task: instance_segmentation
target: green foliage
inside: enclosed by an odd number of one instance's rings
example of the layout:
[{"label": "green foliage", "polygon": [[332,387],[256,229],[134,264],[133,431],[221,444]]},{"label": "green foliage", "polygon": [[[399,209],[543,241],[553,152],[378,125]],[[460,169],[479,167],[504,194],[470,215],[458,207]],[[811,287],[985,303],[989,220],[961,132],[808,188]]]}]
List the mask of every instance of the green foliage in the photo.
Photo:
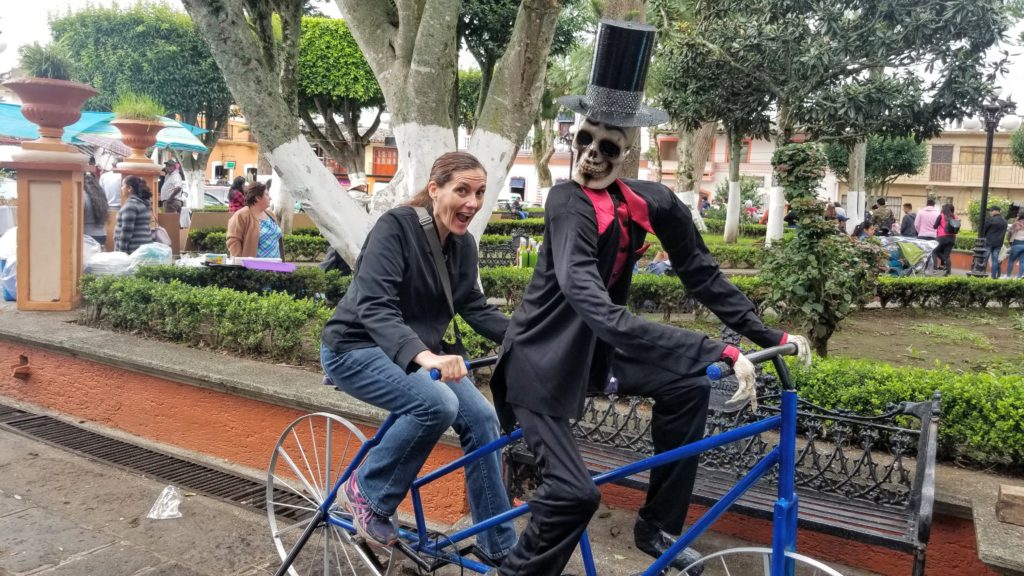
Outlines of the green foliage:
[{"label": "green foliage", "polygon": [[330,309],[310,299],[296,299],[284,293],[253,294],[215,287],[193,287],[174,281],[167,283],[132,277],[102,277],[83,283],[84,318],[90,323],[144,335],[160,337],[215,349],[262,356],[290,362],[315,360],[318,356],[320,332],[331,313]]},{"label": "green foliage", "polygon": [[294,235],[315,236],[323,236],[318,227],[313,226],[311,227],[300,227],[293,229],[291,233]]},{"label": "green foliage", "polygon": [[482,79],[480,70],[474,69],[472,70],[459,70],[458,75],[458,88],[457,119],[458,125],[468,130],[472,130],[476,124],[476,112],[479,99]]},{"label": "green foliage", "polygon": [[862,414],[881,413],[890,405],[905,401],[926,401],[937,389],[941,394],[941,423],[939,427],[939,458],[944,459],[968,459],[982,465],[996,464],[1018,466],[1024,463],[1024,380],[1019,373],[995,374],[985,372],[961,374],[947,368],[931,370],[894,366],[862,360],[830,358],[816,360],[809,369],[792,365],[794,378],[802,398],[825,407],[838,407]]},{"label": "green foliage", "polygon": [[52,42],[44,46],[35,41],[34,43],[22,46],[19,50],[19,65],[29,77],[45,78],[60,80],[71,80],[74,65],[65,47],[57,42]]},{"label": "green foliage", "polygon": [[163,116],[165,111],[162,105],[149,95],[129,92],[122,92],[112,106],[112,110],[115,116],[120,119],[143,120],[156,121],[158,116]]},{"label": "green foliage", "polygon": [[909,330],[929,336],[940,342],[959,344],[968,344],[978,348],[988,349],[992,348],[991,342],[984,336],[974,331],[961,327],[930,323],[919,323],[911,326]]},{"label": "green foliage", "polygon": [[1014,133],[1011,139],[1010,147],[1010,151],[1012,159],[1018,166],[1024,166],[1024,124],[1014,132]]},{"label": "green foliage", "polygon": [[[868,139],[865,163],[865,187],[872,196],[884,196],[886,187],[901,176],[917,174],[921,171],[927,162],[927,148],[923,142],[919,143],[912,138],[890,138],[879,136],[872,136]],[[848,176],[849,150],[844,144],[828,143],[823,149],[827,162],[828,168],[834,172],[840,180],[845,181]]]},{"label": "green foliage", "polygon": [[332,307],[343,297],[351,281],[351,276],[344,276],[336,270],[325,272],[317,266],[300,266],[293,273],[284,274],[244,269],[228,269],[212,267],[146,266],[138,269],[135,274],[136,278],[168,283],[174,281],[191,286],[202,287],[218,287],[256,294],[262,294],[272,292],[284,292],[295,298],[308,298],[323,302]]},{"label": "green foliage", "polygon": [[510,235],[513,230],[517,229],[521,229],[526,233],[532,235],[543,235],[544,229],[544,218],[528,218],[523,220],[501,220],[489,221],[485,229],[484,234],[491,234]]},{"label": "green foliage", "polygon": [[879,278],[875,291],[880,303],[883,308],[890,305],[906,307],[948,309],[958,309],[978,307],[987,307],[990,302],[997,302],[1004,308],[1024,306],[1024,283],[963,276],[951,276],[947,277],[913,277],[903,278],[883,277]]},{"label": "green foliage", "polygon": [[375,106],[383,102],[383,94],[369,65],[343,19],[307,17],[302,19],[297,82],[300,99],[322,97],[335,102],[348,102],[360,109],[364,107]]},{"label": "green foliage", "polygon": [[768,251],[762,270],[762,277],[770,288],[770,301],[782,319],[798,325],[806,332],[819,356],[827,356],[828,340],[838,327],[840,322],[856,308],[865,304],[872,294],[880,271],[885,271],[886,254],[877,244],[857,242],[837,234],[834,224],[824,219],[824,205],[816,197],[817,184],[824,173],[824,158],[816,146],[809,144],[790,144],[775,149],[773,164],[799,224],[793,239],[783,241],[781,248]]},{"label": "green foliage", "polygon": [[[973,198],[969,201],[968,211],[975,238],[980,230],[980,201]],[[1012,201],[1007,198],[994,198],[990,196],[987,200],[986,220],[991,217],[991,209],[995,206],[1000,207],[1003,216],[1005,219]],[[961,249],[971,250],[973,247],[973,240],[969,246]],[[959,248],[964,243],[958,242],[957,247]]]},{"label": "green foliage", "polygon": [[211,150],[217,138],[216,130],[225,123],[233,99],[206,44],[187,15],[171,8],[166,3],[140,1],[107,7],[93,4],[75,12],[59,15],[49,22],[54,40],[66,46],[76,66],[76,78],[93,86],[100,92],[86,104],[85,109],[108,110],[122,93],[152,94],[170,115],[180,115],[184,122],[196,125],[200,116],[205,117],[205,126],[213,131],[200,137]]},{"label": "green foliage", "polygon": [[[284,260],[296,262],[307,261],[318,261],[323,259],[330,246],[326,239],[321,236],[315,236],[303,234],[288,234],[283,236],[284,248]],[[226,232],[212,231],[216,229],[202,229],[190,232],[189,237],[195,250],[199,252],[220,253],[226,253]]]}]

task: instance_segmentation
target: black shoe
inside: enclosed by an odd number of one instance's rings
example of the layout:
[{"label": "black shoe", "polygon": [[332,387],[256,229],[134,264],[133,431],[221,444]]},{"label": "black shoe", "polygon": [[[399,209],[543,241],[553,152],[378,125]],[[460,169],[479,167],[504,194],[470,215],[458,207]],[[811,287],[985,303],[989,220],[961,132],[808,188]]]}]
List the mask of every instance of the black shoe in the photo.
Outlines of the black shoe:
[{"label": "black shoe", "polygon": [[[675,543],[675,538],[666,534],[655,525],[642,519],[638,518],[634,528],[634,539],[636,547],[641,551],[655,558],[659,557]],[[671,567],[677,570],[682,570],[701,560],[702,556],[695,550],[687,547],[670,562]],[[687,572],[688,576],[700,576],[703,572],[704,568],[702,564],[692,568]]]}]

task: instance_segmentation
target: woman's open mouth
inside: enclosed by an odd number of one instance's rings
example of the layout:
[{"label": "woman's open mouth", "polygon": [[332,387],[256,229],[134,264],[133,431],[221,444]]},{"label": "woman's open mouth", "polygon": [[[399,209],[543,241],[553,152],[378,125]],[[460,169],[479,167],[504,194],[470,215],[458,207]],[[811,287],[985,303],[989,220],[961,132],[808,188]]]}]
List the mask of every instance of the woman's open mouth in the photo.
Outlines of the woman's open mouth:
[{"label": "woman's open mouth", "polygon": [[456,221],[464,225],[468,225],[472,218],[474,214],[456,213],[455,216]]}]

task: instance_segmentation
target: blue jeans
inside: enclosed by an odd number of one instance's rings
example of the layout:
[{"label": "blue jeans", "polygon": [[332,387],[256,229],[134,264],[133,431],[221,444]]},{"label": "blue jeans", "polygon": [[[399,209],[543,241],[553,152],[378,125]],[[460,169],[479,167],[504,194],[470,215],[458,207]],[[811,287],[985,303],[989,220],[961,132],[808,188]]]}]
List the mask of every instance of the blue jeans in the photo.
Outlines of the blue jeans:
[{"label": "blue jeans", "polygon": [[999,278],[1000,274],[1000,266],[999,259],[1002,247],[996,248],[990,248],[988,250],[988,258],[990,261],[990,274],[993,279]]},{"label": "blue jeans", "polygon": [[[356,479],[371,508],[380,515],[392,516],[409,489],[434,446],[449,426],[455,430],[466,453],[483,446],[499,437],[499,426],[495,410],[467,377],[456,383],[435,382],[423,369],[407,375],[378,346],[354,350],[339,355],[322,345],[321,359],[324,370],[337,389],[363,401],[398,415],[398,419],[385,434],[378,446],[371,450],[356,473]],[[500,451],[496,451],[467,466],[465,472],[468,498],[473,519],[477,523],[509,510],[510,504],[502,480]],[[478,535],[478,543],[484,553],[493,559],[504,557],[517,541],[513,522],[506,522]]]},{"label": "blue jeans", "polygon": [[1015,261],[1018,267],[1017,279],[1024,278],[1024,242],[1017,241],[1011,244],[1009,255],[1007,259],[1007,277],[1013,277],[1012,273]]}]

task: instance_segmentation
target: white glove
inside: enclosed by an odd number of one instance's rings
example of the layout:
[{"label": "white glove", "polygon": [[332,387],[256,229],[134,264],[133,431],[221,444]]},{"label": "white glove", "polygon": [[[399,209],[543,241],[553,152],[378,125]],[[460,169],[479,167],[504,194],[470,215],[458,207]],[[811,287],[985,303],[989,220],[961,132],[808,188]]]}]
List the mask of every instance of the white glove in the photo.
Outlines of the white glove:
[{"label": "white glove", "polygon": [[787,343],[795,344],[797,348],[797,355],[798,361],[806,367],[811,366],[811,351],[809,343],[806,337],[798,335],[787,334]]},{"label": "white glove", "polygon": [[757,407],[757,402],[756,397],[757,393],[755,384],[756,378],[755,366],[743,354],[739,354],[733,366],[733,371],[738,383],[738,389],[734,394],[726,403],[727,406],[741,406],[749,401],[752,410],[756,411]]}]

